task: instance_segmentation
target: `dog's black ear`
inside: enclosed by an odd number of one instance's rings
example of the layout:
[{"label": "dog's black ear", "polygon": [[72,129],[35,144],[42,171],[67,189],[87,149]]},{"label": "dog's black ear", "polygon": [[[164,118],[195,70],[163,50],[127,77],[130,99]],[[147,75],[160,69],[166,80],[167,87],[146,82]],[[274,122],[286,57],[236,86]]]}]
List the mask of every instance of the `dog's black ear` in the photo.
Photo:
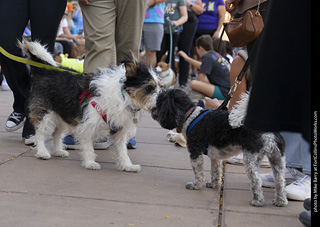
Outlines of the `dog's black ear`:
[{"label": "dog's black ear", "polygon": [[168,89],[163,91],[158,95],[156,107],[156,111],[154,114],[155,119],[159,122],[162,127],[170,130],[177,127],[183,125],[184,117],[187,112],[193,105],[191,100],[185,92],[179,89]]},{"label": "dog's black ear", "polygon": [[170,130],[175,128],[177,126],[175,118],[176,112],[174,101],[170,95],[170,94],[169,90],[164,90],[158,95],[157,100],[156,107],[153,111],[153,118],[159,122],[162,127]]},{"label": "dog's black ear", "polygon": [[138,62],[133,61],[135,62],[129,61],[125,61],[124,63],[126,71],[126,77],[130,77],[131,76],[136,75],[138,66],[137,63]]}]

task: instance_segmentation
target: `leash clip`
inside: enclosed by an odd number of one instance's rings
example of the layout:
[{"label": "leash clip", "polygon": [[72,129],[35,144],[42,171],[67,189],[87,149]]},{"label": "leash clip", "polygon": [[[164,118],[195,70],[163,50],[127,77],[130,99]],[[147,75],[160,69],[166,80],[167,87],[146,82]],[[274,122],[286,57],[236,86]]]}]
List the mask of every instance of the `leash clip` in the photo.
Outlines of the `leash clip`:
[{"label": "leash clip", "polygon": [[229,94],[231,98],[234,94],[239,84],[240,85],[241,84],[241,80],[238,79],[238,76],[235,80],[235,82],[233,86],[231,88],[228,94],[228,96]]}]

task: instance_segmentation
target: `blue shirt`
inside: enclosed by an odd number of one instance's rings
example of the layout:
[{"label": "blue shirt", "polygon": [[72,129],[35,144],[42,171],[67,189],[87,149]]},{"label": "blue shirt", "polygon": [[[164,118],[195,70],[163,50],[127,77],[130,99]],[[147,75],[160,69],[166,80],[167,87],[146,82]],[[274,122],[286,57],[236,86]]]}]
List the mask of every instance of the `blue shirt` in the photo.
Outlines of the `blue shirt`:
[{"label": "blue shirt", "polygon": [[76,34],[79,34],[79,31],[83,31],[83,19],[81,11],[80,13],[81,8],[79,6],[76,12],[75,12],[73,17],[72,19],[76,29]]},{"label": "blue shirt", "polygon": [[197,30],[213,30],[217,29],[218,25],[219,18],[218,7],[220,5],[225,5],[224,0],[202,0],[203,6],[204,6],[204,10],[202,14],[199,16],[198,21],[198,25]]},{"label": "blue shirt", "polygon": [[164,3],[156,4],[154,7],[147,9],[144,21],[144,23],[159,23],[164,24],[164,15],[165,3],[163,2]]}]

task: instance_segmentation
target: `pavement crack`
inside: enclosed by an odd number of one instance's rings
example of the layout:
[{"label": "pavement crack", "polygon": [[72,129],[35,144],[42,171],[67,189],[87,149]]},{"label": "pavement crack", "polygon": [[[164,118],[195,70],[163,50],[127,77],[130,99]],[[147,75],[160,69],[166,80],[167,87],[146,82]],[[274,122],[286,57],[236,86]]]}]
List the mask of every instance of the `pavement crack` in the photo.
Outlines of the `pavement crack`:
[{"label": "pavement crack", "polygon": [[31,149],[29,149],[17,155],[10,156],[12,157],[0,162],[0,166],[8,162],[13,161],[17,158],[18,158],[23,155],[31,151]]}]

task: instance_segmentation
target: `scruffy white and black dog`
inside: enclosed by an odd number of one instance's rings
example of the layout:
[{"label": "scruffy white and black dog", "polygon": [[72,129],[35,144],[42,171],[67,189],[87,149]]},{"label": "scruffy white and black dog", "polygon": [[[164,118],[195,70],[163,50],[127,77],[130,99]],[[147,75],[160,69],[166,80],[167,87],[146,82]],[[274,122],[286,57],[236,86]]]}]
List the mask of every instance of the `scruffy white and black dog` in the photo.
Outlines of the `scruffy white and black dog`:
[{"label": "scruffy white and black dog", "polygon": [[[150,110],[155,104],[157,94],[160,90],[155,72],[142,63],[130,62],[117,67],[100,69],[99,73],[89,75],[31,67],[32,78],[29,105],[30,119],[36,130],[37,157],[43,159],[50,159],[51,155],[65,157],[70,154],[63,149],[62,140],[68,129],[82,145],[82,166],[88,169],[96,170],[101,168],[97,162],[92,143],[97,140],[110,135],[110,142],[114,145],[117,152],[116,165],[119,170],[137,172],[141,169],[140,165],[134,165],[128,157],[126,142],[136,134],[136,124],[140,116],[140,109]],[[36,42],[25,42],[19,44],[29,59],[50,65],[57,66],[52,57],[43,46]],[[45,133],[54,131],[54,147],[50,153],[45,145]]]},{"label": "scruffy white and black dog", "polygon": [[285,190],[284,170],[285,166],[284,145],[284,141],[280,134],[276,133],[260,133],[243,127],[243,121],[245,117],[248,94],[238,104],[231,112],[220,110],[205,110],[195,105],[184,91],[177,89],[169,89],[160,93],[157,99],[156,107],[152,108],[151,112],[153,119],[159,122],[162,127],[170,130],[176,128],[178,132],[181,131],[187,140],[187,145],[190,156],[191,163],[195,176],[195,181],[186,183],[186,188],[196,190],[200,189],[204,185],[203,154],[207,154],[211,161],[211,180],[205,186],[214,188],[220,186],[220,180],[222,172],[222,161],[243,151],[244,164],[247,174],[251,182],[251,190],[254,195],[250,205],[257,206],[263,206],[264,202],[264,198],[261,186],[261,181],[258,170],[260,162],[265,155],[268,157],[275,179],[276,191],[273,203],[276,206],[286,206],[288,202],[286,197]]}]

